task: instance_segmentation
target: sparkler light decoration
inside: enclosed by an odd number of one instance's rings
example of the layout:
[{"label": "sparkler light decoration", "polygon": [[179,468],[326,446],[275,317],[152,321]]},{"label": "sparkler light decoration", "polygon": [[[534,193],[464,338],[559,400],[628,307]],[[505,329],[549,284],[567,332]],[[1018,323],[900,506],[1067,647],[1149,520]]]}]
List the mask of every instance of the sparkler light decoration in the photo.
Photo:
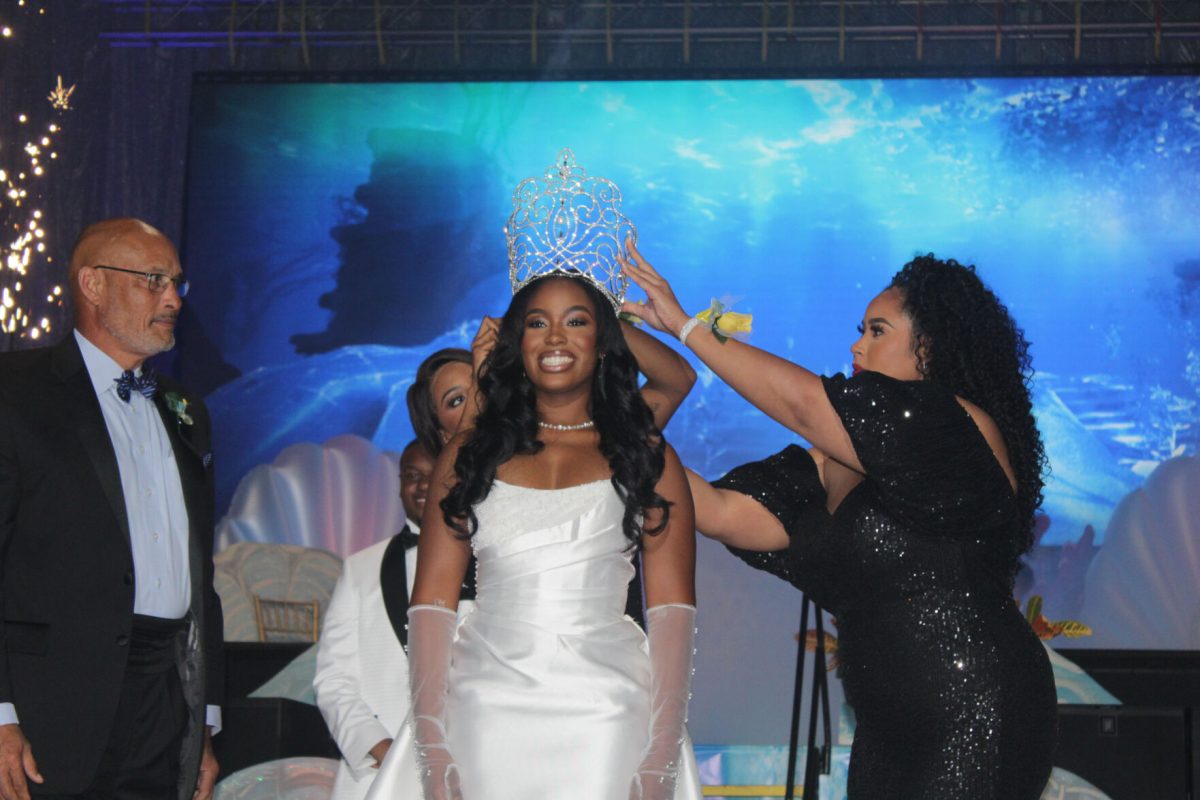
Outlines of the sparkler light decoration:
[{"label": "sparkler light decoration", "polygon": [[[65,87],[61,75],[48,96],[53,119],[44,123],[34,122],[27,113],[17,112],[15,118],[25,143],[19,151],[0,140],[0,333],[7,334],[10,346],[16,338],[37,340],[51,331],[50,308],[63,308],[65,298],[62,285],[52,285],[44,299],[28,297],[30,286],[41,282],[28,279],[36,269],[52,263],[53,257],[46,254],[46,220],[42,207],[42,182],[49,167],[57,158],[54,141],[63,130],[61,123],[63,116],[70,108],[70,99],[76,86]],[[0,20],[0,46],[13,46],[15,32],[7,22]],[[27,7],[25,0],[21,0],[18,7]]]},{"label": "sparkler light decoration", "polygon": [[70,98],[76,88],[74,84],[68,88],[64,88],[62,77],[60,74],[57,78],[57,84],[47,97],[54,109],[64,111],[70,109]]}]

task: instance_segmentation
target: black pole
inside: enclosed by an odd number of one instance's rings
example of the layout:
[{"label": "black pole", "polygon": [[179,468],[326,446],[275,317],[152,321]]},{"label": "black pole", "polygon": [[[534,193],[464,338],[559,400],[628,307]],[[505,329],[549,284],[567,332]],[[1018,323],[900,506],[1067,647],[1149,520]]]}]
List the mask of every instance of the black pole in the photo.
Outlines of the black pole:
[{"label": "black pole", "polygon": [[[806,755],[806,764],[803,797],[807,800],[818,797],[819,791],[819,774],[828,774],[831,751],[830,745],[831,733],[823,622],[821,610],[817,606],[815,618],[815,631],[816,639],[813,668],[813,682],[810,707],[810,715]],[[823,721],[823,744],[819,749],[816,745],[816,732],[818,708],[821,712]]]},{"label": "black pole", "polygon": [[[803,691],[805,656],[806,658],[805,637],[807,628],[810,600],[806,593],[802,599],[796,671],[795,675],[789,746],[787,758],[785,793],[785,800],[794,800],[795,778],[795,765],[799,747],[799,728]],[[818,619],[820,615],[819,609],[817,613]]]},{"label": "black pole", "polygon": [[830,701],[828,683],[828,672],[827,655],[824,638],[823,619],[818,608],[817,618],[818,634],[821,643],[817,651],[817,656],[819,660],[818,673],[822,694],[823,742],[824,742],[821,774],[829,775],[831,771],[832,753],[832,737]]}]

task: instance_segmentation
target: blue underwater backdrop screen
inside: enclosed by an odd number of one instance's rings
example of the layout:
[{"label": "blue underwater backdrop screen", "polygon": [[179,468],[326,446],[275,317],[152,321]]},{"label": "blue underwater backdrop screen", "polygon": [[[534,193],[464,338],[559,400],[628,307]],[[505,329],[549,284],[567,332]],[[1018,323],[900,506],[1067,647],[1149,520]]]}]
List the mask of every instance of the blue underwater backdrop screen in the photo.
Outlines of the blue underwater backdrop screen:
[{"label": "blue underwater backdrop screen", "polygon": [[[1195,77],[1124,77],[453,83],[198,83],[194,91],[184,261],[193,283],[176,366],[186,380],[204,392],[215,420],[220,512],[227,510],[242,476],[291,445],[353,432],[392,452],[412,438],[403,396],[418,362],[436,347],[467,346],[482,314],[501,314],[510,296],[503,231],[516,184],[549,168],[561,147],[572,147],[580,167],[618,183],[644,255],[673,281],[685,307],[696,310],[725,295],[754,315],[753,343],[825,374],[849,370],[855,328],[867,303],[914,254],[929,252],[975,264],[1033,342],[1035,407],[1052,466],[1036,546],[1017,581],[1018,599],[1041,596],[1046,621],[1078,620],[1094,629],[1091,637],[1053,639],[1054,646],[1200,648],[1194,576],[1200,572],[1195,509],[1200,359],[1200,82]],[[686,463],[710,478],[797,440],[701,368],[695,389],[665,431]],[[702,613],[730,628],[763,611],[761,603],[788,604],[778,643],[748,633],[743,646],[794,654],[794,591],[704,542],[698,567]]]}]

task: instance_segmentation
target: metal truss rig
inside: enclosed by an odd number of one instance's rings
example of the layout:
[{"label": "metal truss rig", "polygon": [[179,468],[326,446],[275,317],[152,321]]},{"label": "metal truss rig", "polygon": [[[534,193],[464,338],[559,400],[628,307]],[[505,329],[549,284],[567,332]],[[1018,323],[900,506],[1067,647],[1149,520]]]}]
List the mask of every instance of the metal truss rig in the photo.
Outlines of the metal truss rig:
[{"label": "metal truss rig", "polygon": [[1200,62],[1200,0],[1059,0],[1051,2],[1016,0],[781,0],[638,2],[632,0],[495,2],[451,0],[102,0],[102,37],[114,46],[228,48],[231,67],[245,49],[281,48],[300,53],[304,66],[314,66],[321,48],[357,48],[369,56],[368,65],[381,67],[648,70],[652,69],[771,71],[805,68],[845,70],[955,66],[974,68],[1195,68]]}]

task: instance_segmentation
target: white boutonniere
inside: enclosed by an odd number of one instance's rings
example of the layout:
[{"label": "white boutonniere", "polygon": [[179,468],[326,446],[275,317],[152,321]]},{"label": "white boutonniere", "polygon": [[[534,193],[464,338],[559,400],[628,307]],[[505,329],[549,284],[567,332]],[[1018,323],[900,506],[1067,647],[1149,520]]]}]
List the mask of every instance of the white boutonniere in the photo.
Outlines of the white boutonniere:
[{"label": "white boutonniere", "polygon": [[190,426],[193,424],[193,419],[188,412],[188,400],[174,392],[170,392],[163,396],[168,408],[176,415],[178,421],[182,424]]}]

